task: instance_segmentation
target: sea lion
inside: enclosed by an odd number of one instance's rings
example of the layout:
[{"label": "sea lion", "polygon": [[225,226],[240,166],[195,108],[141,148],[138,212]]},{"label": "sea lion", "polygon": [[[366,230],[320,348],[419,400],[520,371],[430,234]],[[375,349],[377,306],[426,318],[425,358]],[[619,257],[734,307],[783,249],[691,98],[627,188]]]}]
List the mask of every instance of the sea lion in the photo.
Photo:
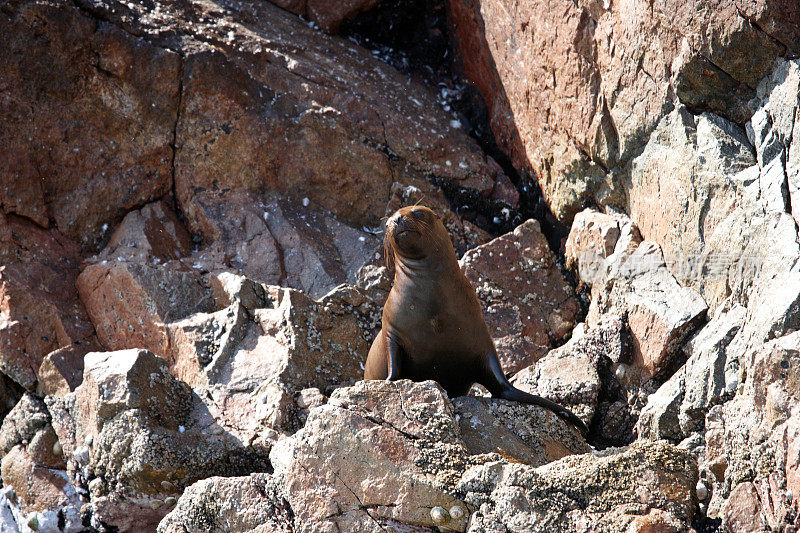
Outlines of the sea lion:
[{"label": "sea lion", "polygon": [[394,271],[394,283],[383,309],[381,329],[371,347],[365,366],[364,379],[395,380],[406,378],[416,381],[432,379],[438,382],[451,397],[465,395],[474,382],[480,383],[495,397],[544,407],[574,426],[585,436],[588,432],[586,425],[572,412],[551,401],[514,388],[503,373],[475,291],[460,269],[450,238],[439,217],[429,208],[421,206],[399,208],[388,220],[384,246],[388,268]]}]

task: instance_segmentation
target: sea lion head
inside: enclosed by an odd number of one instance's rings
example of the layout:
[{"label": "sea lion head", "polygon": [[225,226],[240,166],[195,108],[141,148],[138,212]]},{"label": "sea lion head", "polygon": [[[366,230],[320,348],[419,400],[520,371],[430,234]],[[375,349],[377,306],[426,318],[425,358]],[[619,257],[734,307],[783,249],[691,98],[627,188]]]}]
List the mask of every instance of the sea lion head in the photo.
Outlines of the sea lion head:
[{"label": "sea lion head", "polygon": [[384,244],[385,248],[387,268],[393,272],[395,262],[420,265],[428,259],[438,260],[455,261],[455,255],[450,238],[439,216],[427,207],[419,205],[404,207],[396,211],[388,220]]}]

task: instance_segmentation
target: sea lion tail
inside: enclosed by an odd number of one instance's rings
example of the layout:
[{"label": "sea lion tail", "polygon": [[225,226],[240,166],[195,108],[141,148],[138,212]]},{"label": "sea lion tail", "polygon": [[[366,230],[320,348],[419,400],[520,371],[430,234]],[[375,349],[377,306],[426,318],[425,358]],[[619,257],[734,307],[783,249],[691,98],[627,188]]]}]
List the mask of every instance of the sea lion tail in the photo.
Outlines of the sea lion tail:
[{"label": "sea lion tail", "polygon": [[548,409],[561,418],[578,429],[585,439],[589,431],[584,422],[569,410],[556,403],[541,397],[516,389],[506,378],[500,366],[496,352],[493,348],[486,356],[486,376],[482,383],[490,392],[493,396],[508,400],[535,405]]},{"label": "sea lion tail", "polygon": [[569,410],[554,402],[541,397],[520,390],[515,388],[509,384],[509,387],[502,391],[499,396],[500,398],[517,402],[536,405],[549,410],[564,420],[578,429],[582,436],[585,438],[589,432],[588,428],[585,424],[579,417]]}]

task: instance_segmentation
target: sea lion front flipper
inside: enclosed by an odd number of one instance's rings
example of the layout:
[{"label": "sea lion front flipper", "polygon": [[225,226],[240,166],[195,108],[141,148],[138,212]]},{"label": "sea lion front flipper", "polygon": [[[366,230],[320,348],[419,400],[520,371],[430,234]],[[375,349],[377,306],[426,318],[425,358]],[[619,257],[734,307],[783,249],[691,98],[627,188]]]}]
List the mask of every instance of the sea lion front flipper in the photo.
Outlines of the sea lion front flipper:
[{"label": "sea lion front flipper", "polygon": [[395,337],[387,333],[386,338],[387,357],[388,373],[386,381],[395,381],[400,379],[401,369],[401,355],[403,351],[399,343]]},{"label": "sea lion front flipper", "polygon": [[540,406],[549,410],[578,429],[584,439],[588,433],[588,429],[584,422],[569,410],[550,400],[516,389],[507,379],[501,369],[494,347],[486,357],[486,378],[479,383],[485,386],[492,396],[512,401]]}]

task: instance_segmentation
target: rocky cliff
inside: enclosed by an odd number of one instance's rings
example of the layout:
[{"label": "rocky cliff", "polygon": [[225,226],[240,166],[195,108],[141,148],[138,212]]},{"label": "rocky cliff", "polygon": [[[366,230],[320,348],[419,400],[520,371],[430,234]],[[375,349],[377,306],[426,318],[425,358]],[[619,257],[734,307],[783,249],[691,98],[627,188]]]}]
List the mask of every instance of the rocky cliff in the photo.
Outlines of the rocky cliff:
[{"label": "rocky cliff", "polygon": [[[0,501],[0,530],[12,532],[379,531],[562,532],[796,531],[800,488],[800,5],[790,0],[639,1],[377,0],[178,0],[170,2],[99,0],[0,0]],[[445,222],[467,278],[474,285],[503,366],[515,385],[569,407],[591,427],[587,440],[546,409],[488,398],[478,386],[467,397],[449,398],[436,382],[364,382],[360,378],[391,282],[382,258],[382,220],[399,207],[420,202],[434,209]]]}]

